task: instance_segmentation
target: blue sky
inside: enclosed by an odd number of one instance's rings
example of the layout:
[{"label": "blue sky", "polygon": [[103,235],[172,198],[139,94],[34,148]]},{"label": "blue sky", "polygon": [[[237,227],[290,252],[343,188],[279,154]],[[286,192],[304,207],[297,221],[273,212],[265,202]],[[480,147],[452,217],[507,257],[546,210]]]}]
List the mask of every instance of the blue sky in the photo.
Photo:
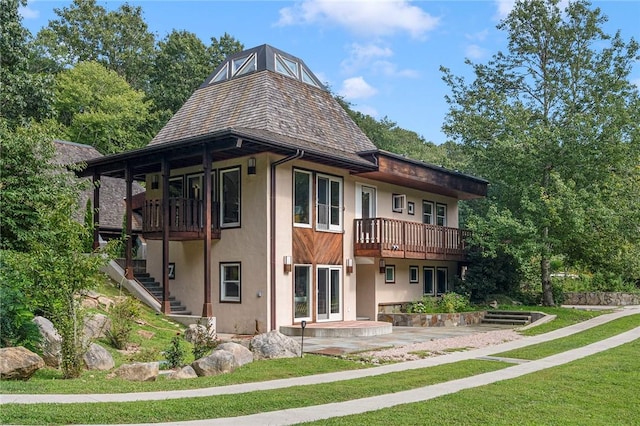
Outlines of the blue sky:
[{"label": "blue sky", "polygon": [[[513,1],[359,1],[313,0],[289,1],[148,1],[128,1],[142,7],[145,20],[157,38],[163,38],[173,29],[192,31],[208,45],[211,37],[219,37],[227,32],[249,48],[266,43],[301,58],[321,80],[351,103],[354,108],[377,118],[387,117],[402,127],[416,132],[429,141],[439,144],[446,140],[441,127],[448,108],[444,98],[449,91],[441,79],[440,65],[450,68],[454,74],[469,77],[469,67],[463,64],[466,57],[476,62],[485,62],[495,53],[506,48],[506,35],[495,27],[512,7]],[[640,0],[592,1],[609,19],[604,30],[611,35],[620,30],[625,41],[633,37],[640,42]],[[71,2],[29,0],[27,7],[22,9],[23,23],[34,35],[51,20],[57,18],[53,10]],[[635,63],[631,79],[640,87],[640,63]],[[98,4],[114,10],[123,2],[98,0]]]}]

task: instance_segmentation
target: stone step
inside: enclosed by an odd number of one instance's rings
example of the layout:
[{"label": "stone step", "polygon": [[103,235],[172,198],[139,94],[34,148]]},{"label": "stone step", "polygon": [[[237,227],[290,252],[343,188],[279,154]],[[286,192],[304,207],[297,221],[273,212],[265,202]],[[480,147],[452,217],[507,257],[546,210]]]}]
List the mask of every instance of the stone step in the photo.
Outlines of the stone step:
[{"label": "stone step", "polygon": [[506,319],[492,318],[486,319],[486,318],[482,320],[483,325],[484,324],[492,324],[515,325],[526,325],[530,323],[530,321],[529,320],[521,319]]},{"label": "stone step", "polygon": [[526,316],[531,316],[531,312],[525,311],[519,311],[499,310],[491,310],[487,311],[487,314],[509,315]]},{"label": "stone step", "polygon": [[499,314],[487,313],[484,318],[485,319],[502,319],[509,320],[507,319],[518,320],[524,320],[529,321],[531,320],[531,316],[518,315],[506,314]]}]

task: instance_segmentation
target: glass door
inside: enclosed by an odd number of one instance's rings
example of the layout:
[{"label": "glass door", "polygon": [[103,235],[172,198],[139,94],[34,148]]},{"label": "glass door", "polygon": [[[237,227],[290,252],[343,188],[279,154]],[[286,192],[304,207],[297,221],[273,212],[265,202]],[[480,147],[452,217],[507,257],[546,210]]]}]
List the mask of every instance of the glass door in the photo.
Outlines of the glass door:
[{"label": "glass door", "polygon": [[342,319],[341,308],[341,267],[318,267],[317,272],[317,321],[330,320],[338,320]]}]

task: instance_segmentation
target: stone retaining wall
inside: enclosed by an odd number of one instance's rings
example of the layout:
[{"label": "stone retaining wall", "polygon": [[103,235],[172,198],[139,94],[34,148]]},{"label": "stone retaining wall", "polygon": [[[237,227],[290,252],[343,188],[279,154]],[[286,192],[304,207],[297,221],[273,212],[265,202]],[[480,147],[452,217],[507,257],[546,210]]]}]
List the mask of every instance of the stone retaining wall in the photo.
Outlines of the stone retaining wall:
[{"label": "stone retaining wall", "polygon": [[379,313],[377,319],[379,321],[389,322],[394,326],[425,327],[462,326],[475,324],[479,324],[487,311],[476,311],[474,312],[452,313],[418,314],[398,313]]},{"label": "stone retaining wall", "polygon": [[615,306],[638,305],[640,304],[640,294],[615,292],[568,292],[564,294],[564,300],[563,304],[570,305],[594,305]]}]

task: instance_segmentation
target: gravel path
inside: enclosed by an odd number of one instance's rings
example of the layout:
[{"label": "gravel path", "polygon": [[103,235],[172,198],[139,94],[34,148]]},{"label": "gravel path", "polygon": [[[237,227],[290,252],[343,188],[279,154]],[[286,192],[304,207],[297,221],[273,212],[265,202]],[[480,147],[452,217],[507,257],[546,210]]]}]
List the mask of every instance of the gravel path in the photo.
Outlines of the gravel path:
[{"label": "gravel path", "polygon": [[458,350],[465,350],[479,348],[498,344],[519,339],[524,337],[509,328],[508,330],[497,330],[457,337],[438,339],[425,342],[376,351],[365,352],[360,354],[363,357],[370,358],[373,363],[393,361],[395,362],[402,361],[410,361],[428,357],[441,355]]}]

